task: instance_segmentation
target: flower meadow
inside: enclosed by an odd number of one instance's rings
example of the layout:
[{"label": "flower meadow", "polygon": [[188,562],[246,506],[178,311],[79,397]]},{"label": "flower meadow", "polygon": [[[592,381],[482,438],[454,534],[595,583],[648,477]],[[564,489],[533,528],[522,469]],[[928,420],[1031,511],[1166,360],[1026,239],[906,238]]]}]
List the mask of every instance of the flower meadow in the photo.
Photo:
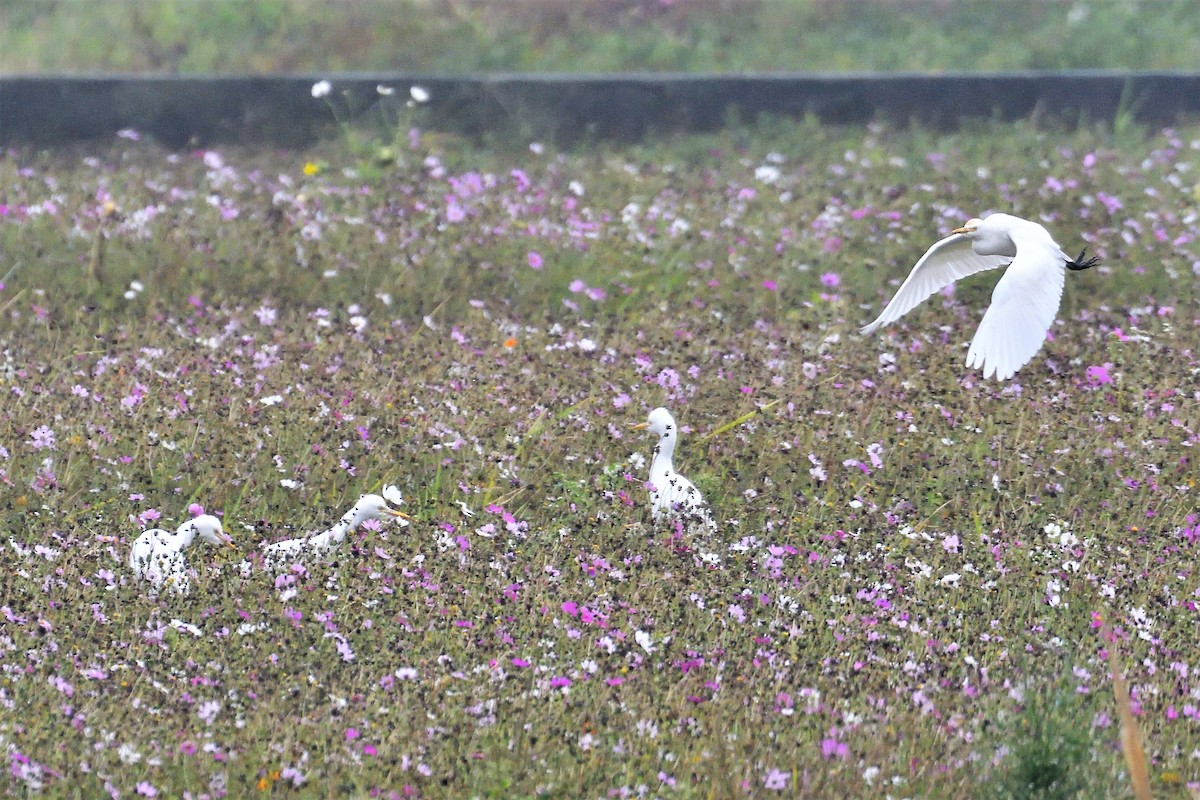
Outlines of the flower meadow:
[{"label": "flower meadow", "polygon": [[[334,143],[304,153],[218,149],[166,152],[132,132],[86,150],[0,152],[0,495],[8,528],[0,541],[0,735],[6,795],[60,797],[647,798],[1129,796],[1109,665],[1125,670],[1158,796],[1187,798],[1200,780],[1200,543],[1196,504],[1200,131],[986,125],[955,133],[769,121],[712,135],[564,151],[539,142],[488,146],[417,129],[402,137],[395,164],[362,164]],[[1104,264],[1069,277],[1062,309],[1042,352],[1010,382],[983,381],[962,364],[996,273],[962,282],[870,339],[858,335],[932,241],[989,210],[1041,220],[1069,253],[1087,246]],[[651,524],[646,477],[653,441],[629,429],[657,405],[669,406],[682,428],[677,463],[713,506],[719,564],[705,561],[686,532]],[[128,544],[146,527],[174,528],[194,513],[219,514],[242,553],[193,548],[190,595],[156,595],[127,569]],[[263,544],[327,528],[364,492],[402,488],[413,525],[365,523],[328,562],[242,576],[233,565]]]}]

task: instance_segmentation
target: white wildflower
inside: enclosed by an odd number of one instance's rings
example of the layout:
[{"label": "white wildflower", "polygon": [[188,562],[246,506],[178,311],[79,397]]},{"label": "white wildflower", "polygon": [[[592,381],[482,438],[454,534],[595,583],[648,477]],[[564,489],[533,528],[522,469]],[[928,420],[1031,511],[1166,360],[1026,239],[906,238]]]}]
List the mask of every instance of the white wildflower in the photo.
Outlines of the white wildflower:
[{"label": "white wildflower", "polygon": [[172,619],[169,624],[171,628],[180,631],[186,632],[198,637],[202,636],[202,631],[194,625],[178,619]]},{"label": "white wildflower", "polygon": [[765,165],[758,167],[755,171],[755,178],[759,181],[765,184],[773,184],[778,181],[781,175],[781,171],[777,167]]}]

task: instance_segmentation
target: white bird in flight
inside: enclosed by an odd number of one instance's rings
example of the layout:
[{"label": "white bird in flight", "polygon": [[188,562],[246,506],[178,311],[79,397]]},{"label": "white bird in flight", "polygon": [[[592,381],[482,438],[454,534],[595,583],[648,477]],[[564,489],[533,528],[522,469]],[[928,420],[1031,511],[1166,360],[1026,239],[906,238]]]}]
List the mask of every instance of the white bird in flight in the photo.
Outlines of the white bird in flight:
[{"label": "white bird in flight", "polygon": [[684,523],[691,532],[700,527],[712,531],[716,526],[708,507],[701,494],[689,480],[675,471],[673,464],[673,456],[678,440],[678,431],[674,418],[667,409],[660,407],[651,411],[647,421],[631,426],[636,430],[647,430],[659,438],[654,450],[649,480],[651,486],[651,508],[654,521],[660,523],[678,520]]},{"label": "white bird in flight", "polygon": [[131,567],[140,578],[150,581],[158,589],[165,584],[173,591],[179,594],[186,594],[190,588],[190,577],[183,551],[198,539],[207,543],[230,548],[235,547],[231,537],[223,530],[221,522],[215,517],[205,514],[184,522],[174,534],[162,529],[152,529],[141,534],[132,544],[129,562]]},{"label": "white bird in flight", "polygon": [[[364,494],[357,502],[332,528],[320,534],[281,541],[264,547],[262,553],[264,564],[273,568],[280,568],[304,559],[307,555],[322,557],[336,549],[349,533],[368,520],[398,519],[411,522],[410,516],[389,506],[389,500],[397,505],[404,501],[397,487],[388,486],[383,489],[384,495]],[[251,571],[251,562],[243,561],[240,566],[243,576]]]},{"label": "white bird in flight", "polygon": [[929,248],[876,320],[861,329],[864,335],[898,319],[927,298],[956,280],[979,272],[1009,266],[995,287],[990,305],[983,318],[968,351],[966,366],[981,369],[985,378],[1009,379],[1039,351],[1058,310],[1064,285],[1065,270],[1085,270],[1099,263],[1096,257],[1084,260],[1086,249],[1074,260],[1057,245],[1042,224],[997,212],[981,220],[974,218]]}]

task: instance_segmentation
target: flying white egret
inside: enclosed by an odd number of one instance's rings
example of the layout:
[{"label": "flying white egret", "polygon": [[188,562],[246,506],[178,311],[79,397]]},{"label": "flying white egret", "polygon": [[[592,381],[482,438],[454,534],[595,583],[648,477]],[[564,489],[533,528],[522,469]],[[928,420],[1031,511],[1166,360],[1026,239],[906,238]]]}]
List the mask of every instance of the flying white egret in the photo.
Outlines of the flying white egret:
[{"label": "flying white egret", "polygon": [[[332,528],[320,534],[281,541],[264,547],[262,553],[264,564],[273,568],[280,568],[297,561],[303,560],[306,556],[323,557],[336,549],[349,533],[368,520],[400,519],[406,526],[412,517],[391,507],[388,500],[398,504],[404,501],[397,487],[388,486],[383,489],[385,497],[374,494],[364,494],[357,502]],[[243,561],[239,567],[244,575],[251,571],[250,561]]]},{"label": "flying white egret", "polygon": [[631,426],[636,430],[647,430],[659,438],[654,450],[650,473],[652,517],[657,524],[679,519],[693,532],[698,528],[712,530],[716,525],[701,494],[689,480],[676,472],[673,465],[673,456],[678,440],[678,431],[674,418],[667,409],[660,407],[651,411],[647,421]]},{"label": "flying white egret", "polygon": [[982,219],[972,219],[935,244],[924,254],[878,318],[860,330],[868,335],[881,326],[894,322],[928,297],[957,280],[979,272],[1009,266],[993,291],[992,300],[969,348],[966,366],[981,369],[985,378],[1009,379],[1039,351],[1058,310],[1064,285],[1065,270],[1085,270],[1099,263],[1096,257],[1084,260],[1086,249],[1074,260],[1057,245],[1042,224],[999,212]]},{"label": "flying white egret", "polygon": [[190,590],[190,577],[183,551],[198,539],[203,542],[230,548],[235,547],[231,537],[223,530],[221,522],[215,517],[205,514],[184,522],[174,534],[162,529],[152,529],[141,534],[132,544],[129,562],[131,567],[139,577],[149,581],[157,588],[161,588],[164,584],[176,593],[185,594]]}]

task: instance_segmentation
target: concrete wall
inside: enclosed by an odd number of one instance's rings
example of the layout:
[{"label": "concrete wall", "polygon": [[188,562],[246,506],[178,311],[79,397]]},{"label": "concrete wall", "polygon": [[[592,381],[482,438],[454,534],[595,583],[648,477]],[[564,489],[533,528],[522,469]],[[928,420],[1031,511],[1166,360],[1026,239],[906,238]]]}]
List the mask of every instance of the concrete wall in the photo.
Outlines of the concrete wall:
[{"label": "concrete wall", "polygon": [[[119,129],[132,128],[171,147],[220,143],[304,145],[330,129],[335,119],[328,103],[354,105],[353,113],[343,109],[342,119],[394,118],[398,110],[423,127],[477,135],[494,130],[567,143],[585,136],[635,138],[666,131],[715,129],[733,117],[749,121],[763,113],[787,116],[811,114],[830,124],[860,124],[879,117],[943,128],[967,118],[1021,119],[1036,115],[1060,116],[1065,122],[1110,121],[1123,112],[1142,122],[1165,124],[1200,113],[1200,73],[1083,72],[932,75],[917,74],[583,75],[483,75],[349,74],[325,76],[0,76],[0,144],[26,143],[41,146],[112,137]],[[414,116],[402,107],[407,89],[413,84],[428,88],[432,100]],[[311,85],[322,78],[332,81],[333,93],[325,99],[312,98]],[[396,94],[381,107],[376,85],[396,86]]]}]

